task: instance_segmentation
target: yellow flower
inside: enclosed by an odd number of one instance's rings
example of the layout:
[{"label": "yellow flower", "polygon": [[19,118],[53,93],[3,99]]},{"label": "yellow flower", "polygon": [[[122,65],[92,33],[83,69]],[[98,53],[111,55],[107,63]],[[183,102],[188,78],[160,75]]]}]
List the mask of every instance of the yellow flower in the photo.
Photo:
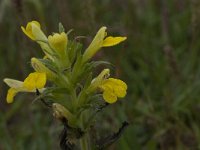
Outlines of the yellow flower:
[{"label": "yellow flower", "polygon": [[86,50],[83,56],[83,58],[84,62],[88,60],[93,57],[94,54],[102,47],[107,47],[116,45],[127,39],[126,37],[114,37],[110,36],[106,38],[105,37],[107,36],[106,27],[101,27],[97,33],[93,40],[89,46]]},{"label": "yellow flower", "polygon": [[52,56],[51,56],[53,53],[49,46],[46,42],[47,42],[47,38],[46,36],[41,29],[40,23],[36,21],[30,21],[32,22],[28,22],[28,24],[27,24],[25,29],[22,25],[21,27],[22,31],[31,39],[35,41],[37,41],[37,42],[41,47],[46,56],[52,60],[54,60]]},{"label": "yellow flower", "polygon": [[126,83],[121,80],[112,78],[109,78],[110,74],[110,70],[108,69],[104,69],[97,77],[92,80],[91,84],[87,90],[88,93],[90,93],[98,89],[98,88],[102,90],[103,92],[103,97],[105,101],[109,103],[113,103],[117,101],[117,98],[121,98],[125,97],[126,93],[127,87]]},{"label": "yellow flower", "polygon": [[56,33],[53,35],[48,36],[48,41],[51,47],[57,51],[58,51],[58,53],[62,55],[63,54],[65,53],[67,45],[68,39],[66,33],[62,32],[63,33],[58,34],[60,33]]},{"label": "yellow flower", "polygon": [[24,82],[16,80],[6,78],[5,80],[4,78],[4,82],[11,88],[8,90],[7,97],[7,103],[12,103],[15,95],[19,92],[36,92],[36,88],[37,89],[41,92],[44,90],[45,89],[43,89],[46,83],[46,75],[47,74],[43,73],[33,72],[35,73],[30,73],[28,77],[24,80]]},{"label": "yellow flower", "polygon": [[46,41],[47,39],[47,38],[43,32],[42,33],[41,27],[39,22],[35,21],[33,21],[29,22],[26,26],[26,27],[25,29],[22,25],[21,27],[22,31],[30,38],[33,40],[37,40]]},{"label": "yellow flower", "polygon": [[121,98],[125,97],[126,93],[127,87],[126,83],[121,80],[112,78],[110,78],[105,80],[104,80],[102,84],[98,87],[102,90],[103,90],[103,97],[105,101],[109,103],[113,103],[117,101],[117,98]]}]

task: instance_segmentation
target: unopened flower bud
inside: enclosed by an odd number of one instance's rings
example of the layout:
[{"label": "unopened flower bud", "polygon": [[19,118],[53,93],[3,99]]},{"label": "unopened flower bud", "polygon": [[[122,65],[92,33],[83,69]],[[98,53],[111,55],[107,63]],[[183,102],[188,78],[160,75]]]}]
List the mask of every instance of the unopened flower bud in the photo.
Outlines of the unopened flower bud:
[{"label": "unopened flower bud", "polygon": [[54,35],[50,35],[48,38],[48,41],[51,47],[57,51],[61,56],[66,53],[66,49],[68,40],[66,33],[62,32],[63,33],[58,34],[60,33],[55,33]]},{"label": "unopened flower bud", "polygon": [[55,78],[55,73],[53,72],[44,65],[41,61],[36,58],[32,58],[31,61],[32,66],[36,72],[45,73],[46,73],[47,77],[47,79],[52,80]]}]

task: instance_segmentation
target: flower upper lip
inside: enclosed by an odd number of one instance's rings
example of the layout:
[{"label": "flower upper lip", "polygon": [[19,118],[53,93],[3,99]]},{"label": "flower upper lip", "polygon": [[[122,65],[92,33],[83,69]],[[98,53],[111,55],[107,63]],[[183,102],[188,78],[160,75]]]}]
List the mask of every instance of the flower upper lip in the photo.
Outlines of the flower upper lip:
[{"label": "flower upper lip", "polygon": [[33,40],[47,40],[47,39],[43,32],[42,32],[40,23],[36,21],[33,21],[29,22],[26,26],[26,27],[25,29],[22,25],[21,27],[22,31],[30,38]]}]

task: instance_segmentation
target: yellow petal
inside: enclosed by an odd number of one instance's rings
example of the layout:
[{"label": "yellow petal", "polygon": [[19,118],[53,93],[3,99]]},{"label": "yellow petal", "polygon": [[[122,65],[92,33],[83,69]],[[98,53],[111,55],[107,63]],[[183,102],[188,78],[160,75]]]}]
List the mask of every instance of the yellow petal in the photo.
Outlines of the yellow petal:
[{"label": "yellow petal", "polygon": [[37,21],[32,21],[31,23],[35,24],[38,28],[41,28],[41,26],[39,22]]},{"label": "yellow petal", "polygon": [[26,30],[22,25],[21,28],[24,34],[26,34],[30,39],[35,40],[32,34],[32,33],[26,31]]},{"label": "yellow petal", "polygon": [[12,103],[14,99],[14,97],[18,92],[16,89],[12,88],[11,87],[8,91],[6,101],[7,99],[7,103]]},{"label": "yellow petal", "polygon": [[113,88],[115,85],[111,82],[107,80],[106,80],[102,83],[104,84],[102,84],[98,87],[104,91],[109,91],[113,92]]},{"label": "yellow petal", "polygon": [[126,91],[123,87],[117,86],[114,88],[114,92],[117,97],[122,98],[126,96]]},{"label": "yellow petal", "polygon": [[124,37],[114,37],[110,36],[106,38],[103,42],[102,47],[107,47],[116,45],[122,42],[128,38]]},{"label": "yellow petal", "polygon": [[108,84],[111,85],[113,89],[115,94],[116,94],[116,96],[121,98],[125,97],[126,93],[127,87],[126,83],[119,79],[111,78],[110,78],[105,82],[108,82],[104,84]]},{"label": "yellow petal", "polygon": [[117,97],[112,91],[106,90],[103,92],[103,97],[105,101],[109,103],[113,103],[117,101]]},{"label": "yellow petal", "polygon": [[22,25],[21,28],[22,30],[27,36],[33,40],[35,40],[35,38],[32,31],[32,26],[33,24],[39,28],[40,28],[40,26],[39,22],[35,21],[33,21],[29,22],[26,26],[26,27],[25,29]]},{"label": "yellow petal", "polygon": [[46,83],[46,75],[47,74],[43,73],[33,72],[35,73],[30,73],[28,77],[24,80],[24,84],[23,86],[27,89],[31,91],[32,90],[36,89],[40,89],[44,87]]},{"label": "yellow petal", "polygon": [[39,89],[44,88],[44,87],[46,83],[46,74],[44,73],[40,73],[39,72],[38,77],[36,81],[36,88]]},{"label": "yellow petal", "polygon": [[126,91],[127,89],[127,84],[123,81],[119,79],[111,78],[108,79],[108,80],[118,85],[119,86],[123,87]]},{"label": "yellow petal", "polygon": [[109,92],[113,94],[117,97],[121,98],[125,97],[126,93],[127,87],[126,83],[121,80],[112,78],[111,78],[104,80],[104,82],[98,87],[101,89],[105,92]]},{"label": "yellow petal", "polygon": [[101,86],[98,87],[103,90],[103,97],[105,101],[109,103],[113,103],[117,101],[117,96],[114,92],[113,84],[109,84],[113,82],[108,81],[107,83],[107,79]]},{"label": "yellow petal", "polygon": [[[41,29],[40,26],[39,26],[34,23],[32,25],[32,33],[35,39],[36,40],[41,41],[47,41],[47,37],[46,36]],[[45,42],[41,42],[43,43]]]},{"label": "yellow petal", "polygon": [[22,25],[21,27],[22,31],[30,38],[33,40],[47,40],[46,36],[44,34],[41,29],[40,23],[36,21],[33,21],[29,22],[26,26],[26,27],[25,29]]},{"label": "yellow petal", "polygon": [[23,82],[17,80],[6,78],[5,77],[4,81],[9,87],[13,88],[18,89],[23,87]]}]

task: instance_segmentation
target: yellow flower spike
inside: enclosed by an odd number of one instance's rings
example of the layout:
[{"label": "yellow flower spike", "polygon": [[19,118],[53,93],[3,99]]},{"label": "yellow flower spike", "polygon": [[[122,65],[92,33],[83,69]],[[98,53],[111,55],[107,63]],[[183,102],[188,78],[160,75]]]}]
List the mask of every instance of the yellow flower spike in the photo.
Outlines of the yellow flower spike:
[{"label": "yellow flower spike", "polygon": [[29,22],[26,26],[26,27],[25,29],[22,25],[21,27],[22,31],[30,38],[33,40],[37,40],[46,41],[47,39],[47,38],[43,32],[42,33],[41,27],[39,22],[35,21],[33,21]]},{"label": "yellow flower spike", "polygon": [[93,40],[89,46],[86,50],[83,55],[83,62],[85,62],[89,60],[91,58],[92,58],[95,53],[102,47],[107,47],[116,45],[127,39],[126,37],[114,37],[110,36],[106,38],[105,38],[107,35],[106,29],[108,28],[105,27],[101,27],[95,36]]},{"label": "yellow flower spike", "polygon": [[33,72],[35,73],[30,73],[28,77],[24,80],[24,82],[23,86],[27,89],[29,90],[40,89],[44,87],[46,83],[46,75],[47,74],[43,73]]},{"label": "yellow flower spike", "polygon": [[126,83],[121,80],[113,78],[109,78],[110,74],[110,70],[108,69],[104,69],[97,77],[92,80],[91,84],[87,90],[88,93],[95,91],[98,87],[103,93],[103,97],[105,101],[109,103],[113,103],[117,101],[117,98],[122,98],[126,96],[126,93],[127,87]]},{"label": "yellow flower spike", "polygon": [[68,39],[66,33],[62,32],[63,33],[58,34],[60,33],[56,33],[53,35],[48,36],[48,41],[51,47],[57,51],[62,57],[63,53],[64,55],[66,50]]},{"label": "yellow flower spike", "polygon": [[32,58],[31,60],[31,64],[35,71],[41,73],[46,73],[47,77],[49,80],[53,80],[55,77],[55,73],[53,72],[44,65],[41,61],[36,58]]},{"label": "yellow flower spike", "polygon": [[112,78],[111,78],[104,80],[104,81],[100,86],[99,84],[99,88],[103,91],[103,97],[105,101],[109,103],[113,103],[117,101],[117,97],[121,98],[125,97],[126,93],[127,87],[126,83],[121,80]]}]

